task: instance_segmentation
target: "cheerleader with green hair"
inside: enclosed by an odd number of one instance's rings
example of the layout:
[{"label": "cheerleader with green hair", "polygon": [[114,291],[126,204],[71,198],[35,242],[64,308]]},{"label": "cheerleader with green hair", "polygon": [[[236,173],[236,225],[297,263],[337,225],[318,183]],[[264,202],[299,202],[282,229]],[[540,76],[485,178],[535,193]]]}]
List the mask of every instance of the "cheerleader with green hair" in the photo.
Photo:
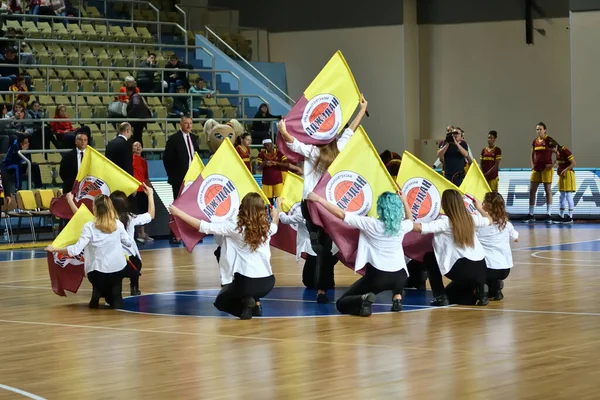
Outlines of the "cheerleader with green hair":
[{"label": "cheerleader with green hair", "polygon": [[356,215],[345,211],[314,193],[308,195],[307,200],[320,203],[326,210],[349,225],[360,230],[360,234],[356,256],[355,270],[360,270],[366,266],[364,276],[354,283],[335,303],[339,313],[363,316],[371,316],[371,306],[375,299],[375,294],[388,290],[393,291],[392,310],[397,312],[402,310],[402,291],[408,275],[402,244],[405,233],[412,232],[413,224],[409,207],[403,194],[399,193],[385,192],[378,197],[377,204],[377,210],[378,218]]}]

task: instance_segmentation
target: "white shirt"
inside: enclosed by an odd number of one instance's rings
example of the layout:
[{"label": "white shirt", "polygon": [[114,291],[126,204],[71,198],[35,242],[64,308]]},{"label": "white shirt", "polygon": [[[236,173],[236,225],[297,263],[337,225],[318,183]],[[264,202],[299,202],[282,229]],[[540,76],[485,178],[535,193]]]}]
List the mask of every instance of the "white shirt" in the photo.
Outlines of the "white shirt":
[{"label": "white shirt", "polygon": [[[440,272],[444,275],[448,273],[459,258],[466,258],[472,261],[479,261],[485,259],[485,253],[481,244],[476,234],[474,238],[474,247],[467,247],[461,248],[457,247],[454,241],[452,229],[450,225],[450,219],[446,216],[442,216],[436,220],[428,223],[422,223],[422,234],[434,233],[433,246],[435,255],[439,266]],[[473,215],[476,229],[490,225],[489,219],[483,217],[479,215]]]},{"label": "white shirt", "polygon": [[[135,241],[135,227],[141,225],[145,225],[151,222],[152,219],[149,213],[139,214],[141,215],[130,214],[128,224],[126,230],[133,245],[129,246],[124,246],[127,256],[137,256],[141,261],[141,255],[139,251],[138,247]],[[138,193],[138,195],[146,195],[144,194]]]},{"label": "white shirt", "polygon": [[95,227],[94,221],[89,222],[84,225],[78,242],[67,247],[68,254],[73,257],[84,251],[84,269],[86,274],[92,271],[96,271],[104,273],[111,273],[121,271],[127,264],[124,251],[122,246],[131,246],[131,241],[127,232],[121,222],[116,220],[117,229],[111,233],[104,233]]},{"label": "white shirt", "polygon": [[[315,164],[317,161],[320,154],[320,150],[318,146],[301,143],[296,139],[291,143],[286,143],[286,144],[290,150],[305,157],[305,160],[303,164],[303,175],[304,179],[303,194],[303,199],[305,199],[311,191],[312,192],[322,177],[324,171],[315,171]],[[348,128],[344,130],[342,136],[337,141],[338,150],[341,152],[355,132]]]},{"label": "white shirt", "polygon": [[385,234],[385,226],[383,222],[372,217],[359,216],[349,213],[345,213],[344,222],[351,226],[360,230],[360,234],[356,256],[355,269],[357,271],[361,269],[368,263],[378,270],[388,272],[395,272],[405,268],[408,276],[402,243],[405,234],[413,230],[413,222],[407,219],[402,221],[398,233],[391,236]]},{"label": "white shirt", "polygon": [[[232,272],[237,273],[250,278],[261,278],[273,275],[270,263],[271,254],[270,247],[270,239],[277,231],[277,225],[271,224],[268,234],[267,240],[259,246],[256,250],[252,251],[243,239],[243,235],[237,229],[237,219],[231,219],[226,221],[218,223],[209,223],[201,220],[199,231],[208,234],[221,235],[226,237],[227,244],[226,253],[227,261],[232,268]],[[220,257],[223,258],[223,251]]]},{"label": "white shirt", "polygon": [[[188,166],[192,164],[193,159],[194,149],[191,140],[190,134],[182,131],[184,141],[186,146],[187,152],[188,162]],[[191,150],[190,148],[190,143],[192,146]]]},{"label": "white shirt", "polygon": [[81,170],[80,169],[81,164],[82,160],[82,153],[83,155],[85,154],[85,150],[81,150],[77,149],[77,171]]},{"label": "white shirt", "polygon": [[487,268],[492,269],[508,269],[513,267],[513,263],[512,252],[510,246],[510,241],[518,239],[519,235],[510,222],[507,222],[505,228],[501,231],[497,225],[493,224],[478,230],[477,236],[484,249]]}]

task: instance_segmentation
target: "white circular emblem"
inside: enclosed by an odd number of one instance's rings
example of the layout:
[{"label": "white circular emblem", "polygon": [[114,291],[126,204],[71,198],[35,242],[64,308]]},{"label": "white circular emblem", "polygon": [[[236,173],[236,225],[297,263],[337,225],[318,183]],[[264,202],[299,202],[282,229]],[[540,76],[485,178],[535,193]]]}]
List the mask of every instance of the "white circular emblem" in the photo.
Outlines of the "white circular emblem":
[{"label": "white circular emblem", "polygon": [[301,121],[305,132],[310,136],[318,140],[325,141],[333,139],[338,133],[342,126],[342,113],[340,101],[334,96],[330,94],[320,94],[309,100],[304,110]]},{"label": "white circular emblem", "polygon": [[366,179],[354,172],[350,171],[342,171],[335,174],[326,185],[326,198],[328,202],[335,204],[346,212],[361,215],[366,215],[370,210],[373,203],[373,193],[369,184]]},{"label": "white circular emblem", "polygon": [[197,202],[202,212],[208,217],[211,222],[219,222],[227,219],[237,212],[240,202],[239,194],[235,186],[231,180],[223,175],[214,174],[207,177],[202,183],[198,192]]}]

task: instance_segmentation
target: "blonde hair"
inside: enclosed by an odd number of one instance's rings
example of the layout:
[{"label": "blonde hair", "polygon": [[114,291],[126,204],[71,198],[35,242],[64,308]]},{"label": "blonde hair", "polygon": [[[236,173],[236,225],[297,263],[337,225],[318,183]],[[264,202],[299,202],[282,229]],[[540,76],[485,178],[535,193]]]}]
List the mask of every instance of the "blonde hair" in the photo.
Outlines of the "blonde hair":
[{"label": "blonde hair", "polygon": [[333,162],[339,153],[339,150],[337,146],[337,137],[335,140],[325,145],[318,146],[319,150],[319,155],[315,163],[315,171],[319,173],[324,173],[329,167]]},{"label": "blonde hair", "polygon": [[97,229],[105,233],[113,233],[116,229],[116,222],[118,217],[117,213],[109,196],[101,194],[95,197],[94,202],[94,224]]},{"label": "blonde hair", "polygon": [[444,191],[442,196],[441,205],[446,215],[449,219],[455,245],[461,248],[468,247],[474,247],[475,239],[475,224],[471,215],[466,209],[462,195],[457,191],[453,189],[449,189]]}]

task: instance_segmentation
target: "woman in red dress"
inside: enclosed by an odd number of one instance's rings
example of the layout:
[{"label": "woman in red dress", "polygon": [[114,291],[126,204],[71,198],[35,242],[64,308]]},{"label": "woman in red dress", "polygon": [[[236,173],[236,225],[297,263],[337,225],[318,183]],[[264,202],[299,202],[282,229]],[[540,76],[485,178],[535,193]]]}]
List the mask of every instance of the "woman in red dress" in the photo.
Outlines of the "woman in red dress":
[{"label": "woman in red dress", "polygon": [[252,169],[250,161],[250,146],[252,139],[250,133],[245,132],[236,139],[236,144],[235,148],[244,163],[250,172],[252,173]]},{"label": "woman in red dress", "polygon": [[[152,188],[151,182],[149,181],[148,168],[147,162],[141,155],[143,149],[140,142],[134,142],[132,146],[133,156],[133,170],[134,178]],[[140,185],[134,198],[133,198],[135,206],[134,213],[139,215],[148,212],[148,198],[144,191],[143,185]],[[145,233],[144,225],[139,225],[138,228],[137,240],[142,243],[151,242],[155,240]]]}]

